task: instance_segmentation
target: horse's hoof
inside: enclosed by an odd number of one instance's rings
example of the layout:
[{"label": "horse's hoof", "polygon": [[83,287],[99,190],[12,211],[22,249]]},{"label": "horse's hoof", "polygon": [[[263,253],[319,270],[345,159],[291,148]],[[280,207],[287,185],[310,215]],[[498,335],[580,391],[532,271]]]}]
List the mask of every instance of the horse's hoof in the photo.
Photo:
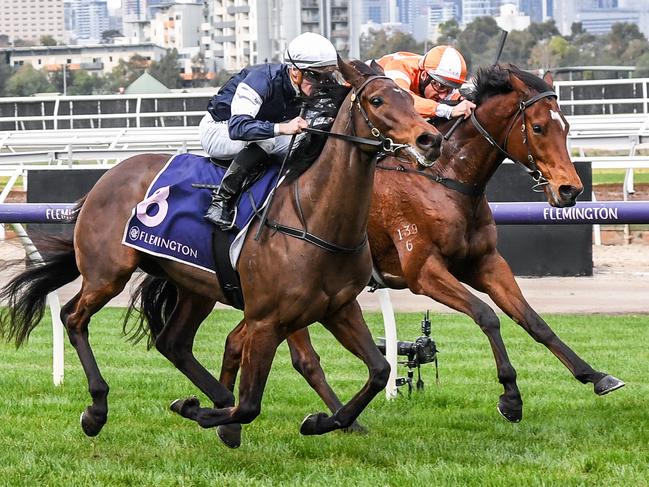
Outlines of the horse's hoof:
[{"label": "horse's hoof", "polygon": [[172,402],[169,406],[170,410],[186,418],[190,418],[194,415],[190,414],[200,407],[200,401],[194,396],[182,399],[178,399]]},{"label": "horse's hoof", "polygon": [[105,419],[102,421],[96,419],[87,409],[81,413],[80,419],[80,423],[83,431],[87,436],[92,437],[97,436],[103,427],[106,421]]},{"label": "horse's hoof", "polygon": [[217,434],[220,440],[228,447],[233,449],[238,448],[241,444],[241,434],[242,428],[241,424],[235,423],[230,424],[222,425],[217,427]]},{"label": "horse's hoof", "polygon": [[357,434],[361,434],[363,435],[368,433],[369,432],[368,428],[367,428],[356,421],[353,422],[351,426],[350,426],[346,428],[342,428],[342,431],[346,433]]},{"label": "horse's hoof", "polygon": [[303,435],[313,435],[325,433],[320,426],[321,421],[329,417],[324,413],[314,413],[306,416],[302,422],[300,428],[300,433]]},{"label": "horse's hoof", "polygon": [[498,404],[497,409],[500,414],[504,418],[508,421],[514,423],[519,423],[522,419],[522,405],[517,407],[509,406],[501,399]]},{"label": "horse's hoof", "polygon": [[594,386],[594,391],[596,394],[601,396],[607,394],[623,387],[625,384],[624,382],[610,375],[606,375],[606,376],[599,380]]}]

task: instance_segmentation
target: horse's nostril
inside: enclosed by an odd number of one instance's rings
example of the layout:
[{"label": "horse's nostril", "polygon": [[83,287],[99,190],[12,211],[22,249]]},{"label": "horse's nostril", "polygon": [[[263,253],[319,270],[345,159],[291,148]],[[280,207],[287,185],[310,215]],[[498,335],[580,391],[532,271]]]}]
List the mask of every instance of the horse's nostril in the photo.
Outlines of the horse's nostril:
[{"label": "horse's nostril", "polygon": [[559,192],[562,197],[567,200],[574,200],[580,195],[584,188],[577,187],[572,185],[561,185],[559,188]]},{"label": "horse's nostril", "polygon": [[434,134],[430,132],[425,132],[417,137],[416,142],[419,147],[427,150],[432,148],[437,147],[441,144],[441,136]]}]

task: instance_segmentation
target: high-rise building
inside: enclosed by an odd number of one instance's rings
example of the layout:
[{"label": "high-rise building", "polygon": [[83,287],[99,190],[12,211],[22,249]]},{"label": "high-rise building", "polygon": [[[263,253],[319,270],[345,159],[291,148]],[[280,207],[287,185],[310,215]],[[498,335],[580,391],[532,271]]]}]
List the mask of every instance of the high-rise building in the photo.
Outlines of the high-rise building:
[{"label": "high-rise building", "polygon": [[213,69],[239,70],[248,65],[281,60],[287,43],[302,32],[317,32],[330,39],[342,56],[358,57],[361,17],[361,2],[350,0],[205,0],[204,21],[201,27],[203,34],[201,41],[207,64]]},{"label": "high-rise building", "polygon": [[503,2],[500,0],[462,0],[462,23],[465,25],[471,22],[481,16],[496,16],[499,12],[499,8]]},{"label": "high-rise building", "polygon": [[396,0],[397,16],[397,22],[406,25],[411,25],[411,6],[412,0]]},{"label": "high-rise building", "polygon": [[439,25],[452,19],[457,18],[457,13],[456,6],[453,2],[445,1],[438,4],[434,5],[429,8],[428,24],[428,34],[427,39],[434,43],[440,35],[439,29]]},{"label": "high-rise building", "polygon": [[552,0],[519,0],[519,7],[521,12],[523,12],[530,17],[530,22],[540,23],[545,21],[552,17]]},{"label": "high-rise building", "polygon": [[72,14],[72,31],[79,44],[100,43],[101,41],[103,32],[108,30],[110,22],[106,0],[74,0]]},{"label": "high-rise building", "polygon": [[639,29],[645,36],[649,35],[649,0],[582,0],[578,1],[568,0],[554,0],[553,4],[554,10],[554,18],[558,29],[564,35],[570,34],[572,24],[579,22],[584,30],[594,34],[607,34],[614,23],[630,23],[638,25]]},{"label": "high-rise building", "polygon": [[372,22],[378,24],[380,24],[389,22],[388,0],[363,0],[362,5],[362,23]]},{"label": "high-rise building", "polygon": [[10,43],[20,39],[38,44],[42,36],[50,36],[60,42],[64,42],[65,38],[64,13],[64,0],[0,0],[0,34],[8,35]]}]

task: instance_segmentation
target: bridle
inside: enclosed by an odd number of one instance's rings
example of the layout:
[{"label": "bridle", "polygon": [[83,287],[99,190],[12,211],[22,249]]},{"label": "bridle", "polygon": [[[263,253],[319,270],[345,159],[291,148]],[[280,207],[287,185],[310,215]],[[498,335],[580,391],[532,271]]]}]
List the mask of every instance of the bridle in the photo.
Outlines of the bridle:
[{"label": "bridle", "polygon": [[[413,154],[419,164],[427,163],[426,159],[409,144],[399,144],[382,134],[380,130],[372,123],[360,102],[360,96],[363,90],[373,81],[380,79],[392,79],[386,76],[377,75],[369,77],[356,89],[352,88],[350,99],[351,101],[349,109],[351,129],[354,134],[352,135],[331,132],[313,128],[304,129],[305,132],[319,134],[344,140],[354,143],[379,148],[374,160],[379,158],[384,153],[395,153],[399,150],[403,149]],[[361,243],[354,247],[344,247],[327,241],[309,232],[300,202],[299,186],[296,181],[294,185],[294,199],[296,203],[297,211],[302,228],[291,227],[274,221],[266,220],[266,225],[276,231],[307,242],[329,252],[356,253],[362,250],[366,245],[368,240],[367,233]],[[356,106],[375,139],[356,136],[354,128],[352,111]]]},{"label": "bridle", "polygon": [[[542,187],[549,183],[539,170],[532,154],[527,135],[525,119],[525,110],[538,101],[545,98],[557,98],[556,92],[549,90],[537,94],[528,100],[521,100],[517,111],[511,119],[507,131],[504,142],[501,146],[478,121],[474,109],[471,113],[471,121],[476,129],[489,143],[514,162],[519,164],[532,178],[535,183],[531,189],[537,192],[542,191]],[[481,196],[484,192],[484,187],[470,184],[437,175],[433,175],[417,170],[405,168],[401,164],[395,167],[378,164],[377,169],[388,170],[421,175],[450,189],[471,197]],[[506,149],[511,132],[519,115],[521,116],[521,130],[524,144],[527,150],[527,161],[529,167],[517,159],[510,153]],[[459,119],[443,137],[447,140],[458,125],[464,119]],[[563,120],[567,124],[564,115],[559,113]]]},{"label": "bridle", "polygon": [[[479,122],[475,114],[475,110],[472,111],[470,119],[476,129],[491,145],[497,149],[508,158],[522,167],[532,178],[536,184],[531,188],[536,192],[542,191],[542,187],[550,183],[541,173],[532,154],[527,133],[527,128],[525,118],[525,110],[538,101],[547,98],[557,98],[555,91],[548,90],[537,94],[527,100],[520,100],[518,110],[512,118],[507,131],[503,144],[501,146]],[[515,121],[520,115],[521,119],[521,130],[523,142],[527,151],[527,164],[520,161],[507,151],[507,144],[511,133],[515,125]],[[567,123],[563,114],[559,112],[563,120]]]},{"label": "bridle", "polygon": [[[429,161],[408,143],[403,144],[395,143],[393,139],[382,134],[380,130],[374,125],[360,102],[360,97],[363,90],[373,81],[380,79],[385,79],[392,80],[390,77],[382,75],[375,75],[367,78],[357,89],[353,88],[351,93],[349,110],[352,135],[333,132],[312,128],[308,128],[304,129],[305,132],[323,135],[332,137],[362,145],[366,145],[379,148],[379,154],[394,154],[400,150],[404,150],[416,159],[417,163],[425,167],[429,167],[434,163]],[[371,134],[376,139],[372,139],[356,136],[353,121],[353,107],[357,107]]]}]

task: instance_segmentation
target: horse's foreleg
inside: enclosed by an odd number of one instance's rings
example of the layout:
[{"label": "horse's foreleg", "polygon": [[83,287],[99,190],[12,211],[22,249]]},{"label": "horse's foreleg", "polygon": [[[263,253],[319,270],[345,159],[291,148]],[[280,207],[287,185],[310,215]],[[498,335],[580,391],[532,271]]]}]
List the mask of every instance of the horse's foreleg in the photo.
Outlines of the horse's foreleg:
[{"label": "horse's foreleg", "polygon": [[[313,388],[329,409],[333,414],[342,407],[342,403],[336,394],[327,382],[325,374],[320,364],[320,358],[314,348],[310,339],[310,335],[307,328],[303,328],[290,335],[287,339],[293,366],[305,379],[309,385]],[[349,427],[344,429],[349,432],[358,432],[363,433],[368,430],[356,421],[354,421]]]},{"label": "horse's foreleg", "polygon": [[576,379],[583,383],[592,383],[597,394],[602,395],[622,387],[625,383],[618,379],[605,373],[595,370],[560,339],[547,324],[532,308],[524,297],[509,266],[499,253],[495,252],[484,258],[471,276],[466,282],[478,290],[488,294],[498,307],[530,334],[534,340],[544,345],[569,369]]},{"label": "horse's foreleg", "polygon": [[[287,340],[293,366],[300,373],[333,413],[342,407],[341,401],[328,384],[323,370],[320,364],[320,359],[311,342],[307,327],[290,334]],[[239,367],[245,334],[245,321],[241,321],[235,329],[231,331],[227,338],[222,363],[221,373],[219,381],[230,390],[233,390]],[[350,432],[367,432],[365,428],[356,421],[346,430]]]},{"label": "horse's foreleg", "polygon": [[410,289],[417,294],[423,294],[451,308],[466,314],[475,321],[488,338],[496,363],[498,378],[504,389],[504,394],[499,397],[498,410],[508,421],[517,422],[522,419],[522,401],[516,380],[516,372],[508,356],[500,331],[500,322],[494,311],[486,304],[466,289],[448,270],[445,264],[434,257],[430,257],[419,271],[414,273],[417,277],[415,282],[409,282]]},{"label": "horse's foreleg", "polygon": [[301,426],[300,432],[305,435],[322,434],[338,429],[349,428],[370,402],[387,384],[390,369],[388,363],[378,349],[362,316],[358,302],[354,300],[333,315],[323,320],[323,324],[339,341],[345,347],[364,362],[368,368],[369,378],[361,390],[346,404],[341,407],[333,415],[328,416],[324,413],[313,414],[306,417]]},{"label": "horse's foreleg", "polygon": [[241,373],[239,391],[239,405],[217,409],[199,408],[193,411],[193,417],[202,427],[206,428],[235,423],[251,423],[260,413],[263,393],[265,386],[277,348],[285,337],[278,332],[276,324],[259,322],[247,323],[241,358]]}]

